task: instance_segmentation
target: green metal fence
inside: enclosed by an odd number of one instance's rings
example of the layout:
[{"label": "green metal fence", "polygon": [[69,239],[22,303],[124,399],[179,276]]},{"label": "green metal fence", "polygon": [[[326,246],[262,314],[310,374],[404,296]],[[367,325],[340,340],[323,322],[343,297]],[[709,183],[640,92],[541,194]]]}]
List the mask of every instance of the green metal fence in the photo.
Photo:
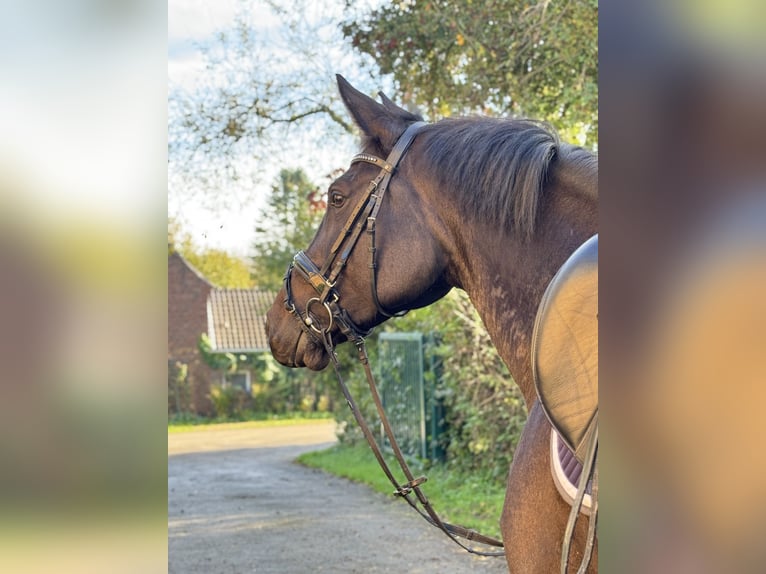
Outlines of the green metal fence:
[{"label": "green metal fence", "polygon": [[[417,333],[381,333],[378,340],[380,372],[379,376],[381,397],[395,435],[403,452],[409,455],[432,460],[444,460],[444,453],[441,437],[444,430],[443,406],[434,393],[439,373],[439,363],[433,352],[433,337]],[[381,429],[381,439],[384,445],[388,444]]]}]

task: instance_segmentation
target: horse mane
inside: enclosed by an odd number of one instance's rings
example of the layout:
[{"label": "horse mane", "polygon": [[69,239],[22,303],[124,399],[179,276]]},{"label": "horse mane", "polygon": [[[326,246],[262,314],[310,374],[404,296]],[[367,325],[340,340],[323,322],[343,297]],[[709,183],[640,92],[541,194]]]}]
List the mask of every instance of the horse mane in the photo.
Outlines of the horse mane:
[{"label": "horse mane", "polygon": [[530,237],[534,231],[540,197],[550,164],[559,152],[560,143],[557,134],[546,124],[532,120],[484,118],[472,117],[449,118],[428,126],[424,153],[443,189],[452,189],[466,211],[488,222],[502,224],[512,223],[522,237]]},{"label": "horse mane", "polygon": [[580,189],[596,198],[598,197],[598,158],[597,154],[583,147],[565,144],[559,146],[559,151],[556,160],[566,167],[566,173],[569,180],[575,182],[575,185]]}]

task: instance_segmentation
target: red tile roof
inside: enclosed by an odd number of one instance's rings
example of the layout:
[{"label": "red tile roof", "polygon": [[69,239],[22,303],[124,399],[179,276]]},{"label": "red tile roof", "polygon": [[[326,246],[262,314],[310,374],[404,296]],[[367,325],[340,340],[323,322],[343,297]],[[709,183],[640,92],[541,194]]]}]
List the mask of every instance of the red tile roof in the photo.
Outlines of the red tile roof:
[{"label": "red tile roof", "polygon": [[207,304],[209,337],[214,351],[223,352],[250,352],[269,351],[269,346],[265,326],[266,314],[276,298],[276,292],[257,289],[213,289],[209,295]]}]

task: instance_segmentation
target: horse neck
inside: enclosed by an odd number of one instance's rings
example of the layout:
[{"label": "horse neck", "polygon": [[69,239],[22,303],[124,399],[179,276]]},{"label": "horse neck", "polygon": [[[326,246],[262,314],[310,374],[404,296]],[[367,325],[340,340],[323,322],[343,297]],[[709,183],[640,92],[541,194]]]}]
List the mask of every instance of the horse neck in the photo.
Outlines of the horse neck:
[{"label": "horse neck", "polygon": [[479,313],[498,352],[523,394],[529,409],[535,397],[530,355],[532,332],[538,306],[546,287],[558,269],[574,250],[597,231],[597,198],[590,183],[583,187],[582,178],[554,177],[543,195],[548,199],[543,203],[534,237],[527,241],[522,241],[510,230],[464,221],[457,223],[453,234],[456,238],[455,255],[449,274],[454,285],[465,290]]}]

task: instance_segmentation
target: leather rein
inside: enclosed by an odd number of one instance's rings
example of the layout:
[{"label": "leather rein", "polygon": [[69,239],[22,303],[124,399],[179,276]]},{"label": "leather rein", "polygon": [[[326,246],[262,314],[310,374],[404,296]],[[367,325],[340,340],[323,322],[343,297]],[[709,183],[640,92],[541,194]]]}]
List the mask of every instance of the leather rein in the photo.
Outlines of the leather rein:
[{"label": "leather rein", "polygon": [[[343,394],[377,461],[394,488],[394,495],[401,497],[427,521],[444,532],[452,541],[471,553],[486,556],[504,556],[504,551],[487,551],[470,547],[457,537],[495,547],[503,547],[502,541],[480,534],[474,530],[444,522],[437,514],[420,487],[428,479],[424,476],[415,477],[405,460],[384,410],[369,362],[365,339],[370,333],[359,328],[340,304],[340,297],[335,285],[360,237],[365,230],[370,238],[371,296],[378,313],[386,318],[402,314],[389,312],[381,305],[377,294],[375,248],[375,224],[382,201],[399,162],[419,131],[425,126],[425,122],[415,122],[404,131],[385,160],[363,153],[356,155],[350,163],[367,162],[380,168],[379,174],[371,181],[362,197],[354,207],[321,268],[316,265],[302,250],[298,252],[288,267],[284,278],[286,297],[284,302],[286,310],[296,318],[305,334],[324,346],[330,358]],[[388,465],[374,436],[343,379],[331,334],[334,325],[357,347],[359,361],[363,365],[369,388],[385,433],[398,463],[407,481],[403,485],[398,481]],[[291,282],[294,271],[315,290],[316,295],[308,300],[303,312],[299,311],[293,299]],[[327,316],[327,325],[318,325],[312,309],[324,310]]]}]

